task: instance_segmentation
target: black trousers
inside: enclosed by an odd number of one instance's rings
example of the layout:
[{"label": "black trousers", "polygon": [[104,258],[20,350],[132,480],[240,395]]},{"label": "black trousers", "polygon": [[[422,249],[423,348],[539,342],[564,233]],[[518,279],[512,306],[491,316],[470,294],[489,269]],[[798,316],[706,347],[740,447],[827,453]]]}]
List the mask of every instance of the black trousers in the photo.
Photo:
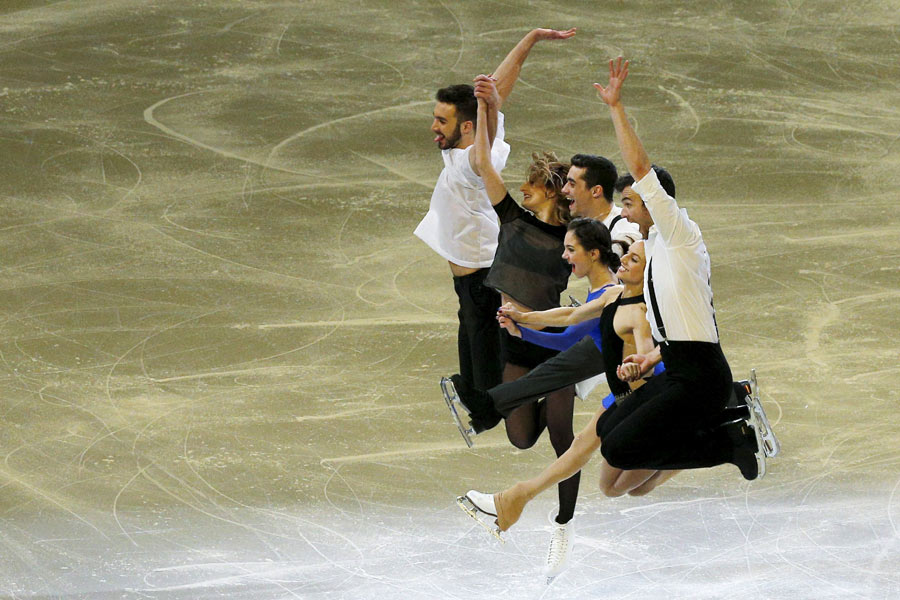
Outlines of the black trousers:
[{"label": "black trousers", "polygon": [[488,392],[497,411],[505,418],[514,410],[520,406],[535,401],[549,393],[581,381],[603,372],[604,368],[602,354],[591,337],[587,336],[566,350],[542,363],[519,379],[493,387]]},{"label": "black trousers", "polygon": [[[489,270],[485,268],[465,276],[454,277],[454,288],[459,300],[458,320],[459,318],[458,341],[459,369],[461,393],[467,396],[474,391],[484,391],[500,383],[502,379],[502,368],[500,356],[499,327],[496,317],[500,302],[499,293],[483,284]],[[470,406],[474,414],[483,412],[479,406]],[[489,413],[493,412],[491,407],[482,407]]]},{"label": "black trousers", "polygon": [[611,406],[597,421],[597,434],[601,440],[601,453],[611,466],[622,469],[684,469],[710,467],[730,462],[733,454],[733,443],[726,429],[720,426],[721,412],[732,393],[732,373],[719,343],[671,342],[660,345],[666,371],[655,377],[624,400]]}]

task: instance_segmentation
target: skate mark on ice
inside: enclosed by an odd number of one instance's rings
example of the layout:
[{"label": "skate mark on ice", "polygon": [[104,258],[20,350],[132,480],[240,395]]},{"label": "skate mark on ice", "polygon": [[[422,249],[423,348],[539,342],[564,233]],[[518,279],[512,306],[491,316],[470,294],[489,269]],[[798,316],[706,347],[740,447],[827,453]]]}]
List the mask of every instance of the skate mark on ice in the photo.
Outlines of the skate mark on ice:
[{"label": "skate mark on ice", "polygon": [[[321,459],[320,464],[326,466],[337,464],[364,462],[387,459],[400,459],[413,458],[419,455],[426,455],[434,453],[444,453],[471,452],[468,448],[458,443],[423,443],[411,448],[378,452],[356,455],[350,455],[326,458]],[[502,442],[493,442],[479,443],[475,449],[502,448],[508,448],[508,443]]]},{"label": "skate mark on ice", "polygon": [[[275,167],[269,167],[270,162],[284,147],[309,134],[320,129],[345,122],[375,115],[395,110],[400,110],[433,104],[433,100],[425,100],[421,101],[413,101],[401,104],[384,107],[333,119],[328,121],[324,121],[300,131],[292,135],[278,143],[271,149],[266,159],[263,163],[256,163],[265,168],[273,168],[290,172],[294,172],[287,169],[282,169]],[[315,173],[298,172],[298,174],[304,174],[316,177]]]}]

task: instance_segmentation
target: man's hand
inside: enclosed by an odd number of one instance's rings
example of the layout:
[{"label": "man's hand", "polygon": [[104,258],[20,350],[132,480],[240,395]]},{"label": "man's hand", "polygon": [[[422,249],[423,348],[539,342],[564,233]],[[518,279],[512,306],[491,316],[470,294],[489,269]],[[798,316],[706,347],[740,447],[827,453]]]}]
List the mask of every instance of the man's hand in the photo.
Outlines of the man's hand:
[{"label": "man's hand", "polygon": [[498,317],[497,317],[500,327],[507,330],[513,336],[521,338],[522,336],[521,331],[515,321],[504,316],[498,314]]},{"label": "man's hand", "polygon": [[629,61],[623,59],[620,55],[617,59],[609,61],[609,80],[608,84],[605,88],[597,82],[592,85],[597,89],[599,97],[608,105],[612,107],[619,104],[622,85],[628,74]]},{"label": "man's hand", "polygon": [[480,74],[474,80],[474,94],[477,99],[484,101],[489,108],[495,108],[499,107],[501,100],[496,87],[496,79],[488,75]]},{"label": "man's hand", "polygon": [[532,30],[532,34],[536,37],[537,41],[550,40],[563,40],[568,39],[576,35],[577,29],[573,27],[565,31],[540,28]]},{"label": "man's hand", "polygon": [[627,382],[633,382],[641,379],[643,375],[649,372],[653,369],[654,364],[647,355],[639,354],[633,354],[624,358],[622,364],[617,367],[617,375],[620,380]]}]

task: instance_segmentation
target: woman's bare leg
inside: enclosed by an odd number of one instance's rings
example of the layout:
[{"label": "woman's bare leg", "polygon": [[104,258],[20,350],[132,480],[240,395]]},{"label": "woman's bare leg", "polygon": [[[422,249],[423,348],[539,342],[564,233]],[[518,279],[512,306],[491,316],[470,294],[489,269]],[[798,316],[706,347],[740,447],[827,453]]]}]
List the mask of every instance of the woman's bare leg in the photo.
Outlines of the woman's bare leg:
[{"label": "woman's bare leg", "polygon": [[657,472],[652,476],[639,486],[629,491],[629,495],[636,496],[643,496],[681,472],[681,470],[662,470]]},{"label": "woman's bare leg", "polygon": [[675,470],[664,471],[652,470],[622,470],[610,466],[604,460],[600,472],[600,489],[607,497],[617,497],[627,494],[635,496],[645,495],[681,471]]}]

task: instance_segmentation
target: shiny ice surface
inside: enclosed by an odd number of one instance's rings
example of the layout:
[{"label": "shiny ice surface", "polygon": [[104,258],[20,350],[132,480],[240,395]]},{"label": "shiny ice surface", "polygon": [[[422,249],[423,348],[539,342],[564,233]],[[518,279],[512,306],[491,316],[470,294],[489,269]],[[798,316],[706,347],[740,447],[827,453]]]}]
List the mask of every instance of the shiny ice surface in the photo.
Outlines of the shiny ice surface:
[{"label": "shiny ice surface", "polygon": [[[306,599],[571,598],[900,598],[899,308],[900,304],[900,87],[900,16],[894,2],[527,3],[523,2],[159,2],[13,0],[0,6],[0,328],[0,598],[302,598]],[[512,155],[504,176],[517,189],[531,152],[546,148],[565,156],[581,151],[604,153],[621,165],[609,119],[589,84],[603,80],[606,59],[624,52],[633,62],[624,100],[652,159],[674,173],[680,202],[701,227],[710,251],[722,343],[737,376],[755,366],[784,451],[761,482],[747,484],[731,466],[682,474],[646,498],[607,499],[597,492],[595,460],[583,476],[572,565],[548,588],[540,576],[555,493],[539,496],[501,546],[455,507],[454,497],[470,488],[496,490],[535,473],[554,457],[545,438],[531,451],[514,450],[497,429],[466,450],[440,399],[437,381],[455,369],[455,301],[447,265],[410,234],[425,211],[442,162],[428,132],[434,89],[492,70],[523,33],[535,25],[581,28],[575,40],[536,47],[505,110]],[[576,428],[587,421],[597,402],[577,405]]]}]

